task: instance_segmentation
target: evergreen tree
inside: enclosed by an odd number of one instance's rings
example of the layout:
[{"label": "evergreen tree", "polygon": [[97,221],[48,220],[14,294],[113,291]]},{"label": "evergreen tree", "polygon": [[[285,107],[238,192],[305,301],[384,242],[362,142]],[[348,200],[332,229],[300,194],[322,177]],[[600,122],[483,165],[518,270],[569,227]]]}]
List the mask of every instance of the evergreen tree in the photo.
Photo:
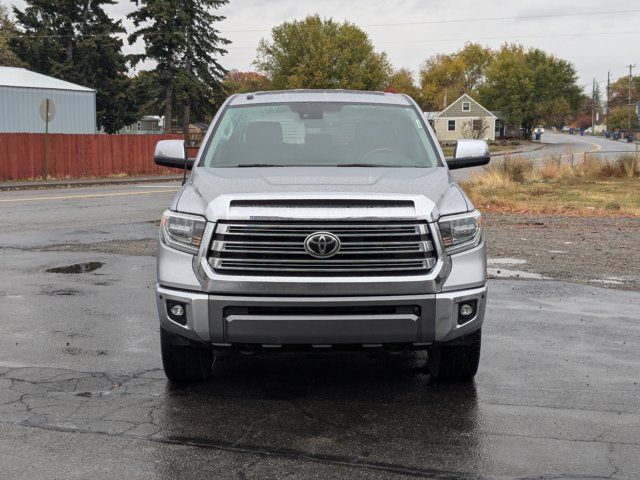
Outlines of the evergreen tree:
[{"label": "evergreen tree", "polygon": [[19,67],[23,67],[27,65],[20,60],[10,48],[10,42],[18,33],[16,28],[13,22],[9,16],[7,8],[0,4],[0,66]]},{"label": "evergreen tree", "polygon": [[227,53],[223,47],[231,42],[219,36],[220,32],[215,28],[215,24],[226,18],[213,13],[220,7],[228,3],[228,0],[132,0],[139,8],[129,15],[137,29],[128,39],[133,43],[139,38],[143,39],[146,45],[144,53],[136,56],[135,61],[150,59],[157,62],[155,73],[164,90],[165,119],[165,130],[170,129],[174,103],[183,110],[182,124],[186,135],[192,112],[199,118],[209,117],[213,104],[219,103],[223,95],[222,81],[227,71],[218,63],[218,58]]},{"label": "evergreen tree", "polygon": [[137,116],[134,99],[129,92],[130,79],[126,76],[127,68],[127,58],[122,52],[123,41],[117,35],[126,32],[119,21],[112,20],[103,9],[104,5],[114,4],[115,0],[27,0],[24,10],[12,7],[22,36],[11,38],[11,46],[15,54],[33,70],[48,75],[95,89],[96,95],[97,125],[109,133],[113,133],[136,120]]}]

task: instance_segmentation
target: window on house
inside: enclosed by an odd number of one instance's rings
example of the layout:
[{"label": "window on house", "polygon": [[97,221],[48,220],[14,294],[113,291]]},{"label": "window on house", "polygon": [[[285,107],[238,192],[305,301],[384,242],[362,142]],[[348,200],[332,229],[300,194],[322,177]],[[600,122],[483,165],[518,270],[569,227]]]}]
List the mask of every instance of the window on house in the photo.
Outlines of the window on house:
[{"label": "window on house", "polygon": [[141,129],[141,122],[137,122],[137,131],[140,131]]},{"label": "window on house", "polygon": [[470,110],[470,102],[462,102],[462,111],[467,112],[471,111]]},{"label": "window on house", "polygon": [[480,131],[482,128],[482,120],[480,119],[476,119],[472,120],[472,127],[473,131]]},{"label": "window on house", "polygon": [[448,123],[448,131],[455,131],[456,129],[456,121],[454,120],[449,120]]}]

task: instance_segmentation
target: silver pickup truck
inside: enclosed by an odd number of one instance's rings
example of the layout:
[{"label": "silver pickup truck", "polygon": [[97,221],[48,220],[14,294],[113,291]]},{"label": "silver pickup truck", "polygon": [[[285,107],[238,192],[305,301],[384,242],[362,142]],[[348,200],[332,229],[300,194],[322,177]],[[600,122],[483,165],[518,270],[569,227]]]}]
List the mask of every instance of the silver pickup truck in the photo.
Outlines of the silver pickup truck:
[{"label": "silver pickup truck", "polygon": [[485,246],[480,214],[450,175],[450,169],[487,164],[490,158],[486,141],[460,140],[454,158],[446,160],[433,132],[416,103],[404,94],[331,90],[296,90],[237,94],[227,99],[215,116],[195,159],[187,158],[182,140],[158,141],[154,156],[156,164],[193,171],[162,216],[158,251],[156,296],[160,322],[162,360],[167,377],[176,383],[206,379],[221,350],[246,353],[293,350],[428,350],[428,370],[434,379],[460,381],[473,379],[479,364],[482,326],[487,296]]}]

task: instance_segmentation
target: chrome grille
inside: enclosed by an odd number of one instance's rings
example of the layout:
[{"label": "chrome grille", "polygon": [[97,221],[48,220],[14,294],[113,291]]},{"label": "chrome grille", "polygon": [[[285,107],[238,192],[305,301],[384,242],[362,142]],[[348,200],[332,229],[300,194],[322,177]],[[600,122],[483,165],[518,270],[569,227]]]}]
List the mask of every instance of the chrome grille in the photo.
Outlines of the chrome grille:
[{"label": "chrome grille", "polygon": [[[374,220],[376,221],[343,221],[311,223],[302,221],[222,221],[217,224],[208,258],[211,267],[219,273],[240,274],[297,275],[317,275],[412,274],[428,273],[436,264],[437,256],[427,222]],[[307,236],[317,232],[330,232],[340,239],[340,250],[331,258],[315,258],[305,251],[304,243]]]}]

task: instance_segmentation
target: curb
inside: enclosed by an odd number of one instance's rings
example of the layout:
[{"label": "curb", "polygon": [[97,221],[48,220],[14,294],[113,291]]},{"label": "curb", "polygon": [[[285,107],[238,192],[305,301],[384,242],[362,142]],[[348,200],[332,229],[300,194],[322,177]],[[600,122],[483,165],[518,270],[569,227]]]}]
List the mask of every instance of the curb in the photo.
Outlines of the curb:
[{"label": "curb", "polygon": [[493,154],[490,153],[490,157],[496,157],[515,154],[533,152],[542,149],[547,144],[540,144],[533,148],[529,149],[511,150],[507,151],[497,152]]},{"label": "curb", "polygon": [[0,183],[0,191],[22,190],[35,189],[48,189],[63,188],[80,187],[104,185],[121,185],[141,183],[153,183],[180,180],[182,179],[182,175],[174,176],[135,177],[111,178],[81,179],[66,180],[36,181],[11,182]]}]

